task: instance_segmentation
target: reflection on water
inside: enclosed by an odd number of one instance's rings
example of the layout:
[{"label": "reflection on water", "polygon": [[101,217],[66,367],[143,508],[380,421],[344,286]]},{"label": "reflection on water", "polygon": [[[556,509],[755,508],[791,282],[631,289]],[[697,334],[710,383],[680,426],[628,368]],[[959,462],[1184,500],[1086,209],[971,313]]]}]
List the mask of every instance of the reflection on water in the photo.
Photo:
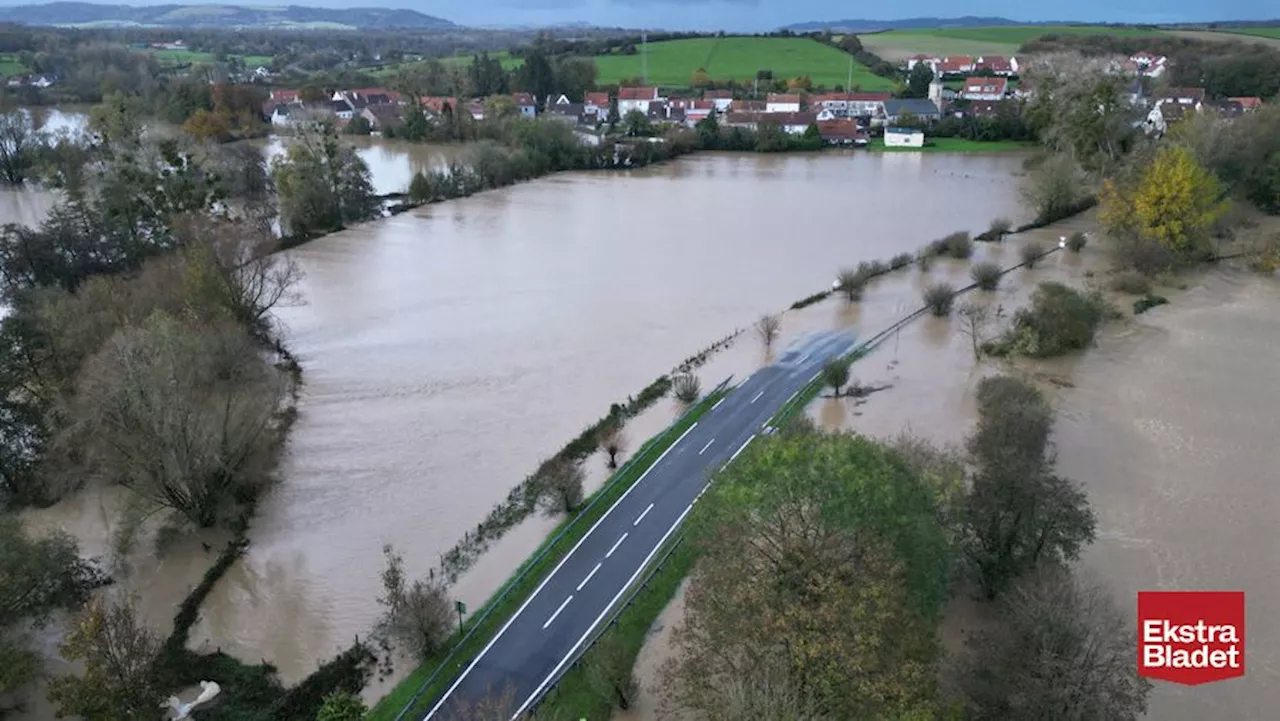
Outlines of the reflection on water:
[{"label": "reflection on water", "polygon": [[[461,145],[412,143],[400,140],[387,140],[366,136],[344,136],[343,140],[355,146],[359,155],[370,168],[375,193],[382,194],[407,191],[410,182],[416,173],[444,168],[451,162],[466,162],[469,151]],[[282,153],[289,141],[287,137],[272,136],[268,141],[253,141],[264,148],[268,160]]]}]

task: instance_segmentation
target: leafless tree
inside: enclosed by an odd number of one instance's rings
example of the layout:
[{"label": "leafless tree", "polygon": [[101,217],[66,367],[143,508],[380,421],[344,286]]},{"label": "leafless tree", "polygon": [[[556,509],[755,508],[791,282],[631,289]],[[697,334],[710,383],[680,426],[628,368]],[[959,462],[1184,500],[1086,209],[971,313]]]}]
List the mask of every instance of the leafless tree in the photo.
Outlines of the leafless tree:
[{"label": "leafless tree", "polygon": [[448,704],[448,717],[454,721],[530,721],[532,717],[528,712],[523,712],[513,720],[513,714],[517,706],[514,688],[508,684],[499,691],[490,690],[484,697],[470,701],[456,700]]},{"label": "leafless tree", "polygon": [[626,451],[628,444],[628,438],[624,432],[620,421],[615,421],[607,424],[601,432],[600,445],[608,456],[607,465],[609,469],[616,469],[618,465],[617,459],[618,455]]},{"label": "leafless tree", "polygon": [[420,579],[409,582],[403,569],[403,557],[388,543],[383,550],[387,563],[382,573],[383,595],[378,600],[385,611],[376,628],[379,633],[419,660],[426,660],[442,650],[452,631],[454,619],[454,610],[442,578],[433,573],[425,580]]},{"label": "leafless tree", "polygon": [[981,346],[985,342],[987,329],[996,316],[987,304],[976,302],[966,302],[959,307],[958,314],[961,320],[961,332],[970,337],[975,362],[981,359]]},{"label": "leafless tree", "polygon": [[688,404],[692,404],[697,401],[701,394],[700,382],[697,377],[689,373],[685,373],[676,377],[673,382],[673,391],[677,399],[683,403]]},{"label": "leafless tree", "polygon": [[1094,719],[1134,720],[1144,716],[1150,684],[1136,674],[1136,640],[1130,621],[1119,611],[1106,588],[1092,580],[1075,579],[1066,568],[1050,565],[1019,583],[1000,603],[1000,623],[988,627],[970,640],[970,654],[960,682],[974,718],[1031,721],[1050,718],[1065,721],[1088,721]]},{"label": "leafless tree", "polygon": [[770,348],[778,336],[780,331],[780,318],[775,314],[765,314],[757,322],[755,326],[757,333],[760,337],[766,348]]},{"label": "leafless tree", "polygon": [[542,469],[538,481],[540,492],[540,501],[547,512],[553,514],[565,513],[570,514],[577,511],[584,499],[584,474],[579,464],[573,461],[557,459]]},{"label": "leafless tree", "polygon": [[265,484],[267,465],[275,442],[270,423],[284,396],[286,386],[280,373],[264,361],[256,344],[243,330],[229,322],[184,323],[159,311],[139,326],[117,330],[79,372],[77,392],[69,407],[70,424],[58,442],[64,452],[79,443],[87,464],[108,481],[118,482],[158,507],[173,509],[201,527],[213,526],[225,504]]}]

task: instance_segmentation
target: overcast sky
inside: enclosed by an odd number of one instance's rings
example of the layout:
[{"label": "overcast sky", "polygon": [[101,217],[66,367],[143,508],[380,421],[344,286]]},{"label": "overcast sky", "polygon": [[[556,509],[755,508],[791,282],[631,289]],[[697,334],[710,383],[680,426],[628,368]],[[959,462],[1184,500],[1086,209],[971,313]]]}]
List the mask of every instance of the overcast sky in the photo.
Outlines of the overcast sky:
[{"label": "overcast sky", "polygon": [[[990,0],[969,4],[935,0],[919,0],[908,4],[851,2],[844,0],[349,0],[170,0],[126,0],[120,5],[187,4],[218,1],[230,4],[293,4],[327,7],[377,6],[409,8],[465,25],[484,26],[541,25],[581,22],[593,25],[696,30],[763,31],[798,22],[829,21],[852,18],[882,20],[916,17],[998,16],[1020,21],[1052,20],[1137,23],[1197,22],[1220,20],[1259,20],[1280,17],[1280,3],[1276,0],[1224,0],[1216,3],[1199,0],[1076,0],[1072,2],[1048,3],[1024,0]],[[0,0],[0,5],[34,4],[40,0]]]}]

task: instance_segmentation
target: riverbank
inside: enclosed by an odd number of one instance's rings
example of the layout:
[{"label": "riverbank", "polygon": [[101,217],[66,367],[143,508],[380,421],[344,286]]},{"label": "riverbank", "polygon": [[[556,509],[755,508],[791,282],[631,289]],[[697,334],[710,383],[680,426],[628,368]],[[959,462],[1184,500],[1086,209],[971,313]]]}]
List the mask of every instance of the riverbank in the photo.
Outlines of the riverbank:
[{"label": "riverbank", "polygon": [[1028,141],[975,141],[962,138],[927,137],[924,147],[886,147],[883,138],[877,137],[870,140],[867,149],[874,152],[899,153],[903,152],[976,153],[1022,151],[1032,151],[1041,147],[1039,143]]}]

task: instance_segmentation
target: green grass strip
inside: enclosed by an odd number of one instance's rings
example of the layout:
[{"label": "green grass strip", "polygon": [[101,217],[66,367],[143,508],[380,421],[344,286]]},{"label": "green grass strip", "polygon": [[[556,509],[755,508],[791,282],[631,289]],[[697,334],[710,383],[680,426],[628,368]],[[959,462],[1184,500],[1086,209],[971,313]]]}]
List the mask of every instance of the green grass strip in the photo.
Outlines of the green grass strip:
[{"label": "green grass strip", "polygon": [[[583,512],[561,522],[557,528],[486,603],[471,616],[448,646],[454,649],[447,669],[443,667],[403,718],[415,719],[425,714],[541,582],[587,532],[640,477],[665,450],[727,393],[729,389],[720,389],[706,396],[670,427],[646,443],[632,458],[645,461],[626,464],[614,478],[589,498]],[[417,692],[447,657],[443,655],[423,663],[403,680],[368,713],[368,721],[394,721],[411,702]],[[468,637],[467,633],[481,618],[483,625]],[[573,527],[561,536],[561,531],[572,523]]]}]

